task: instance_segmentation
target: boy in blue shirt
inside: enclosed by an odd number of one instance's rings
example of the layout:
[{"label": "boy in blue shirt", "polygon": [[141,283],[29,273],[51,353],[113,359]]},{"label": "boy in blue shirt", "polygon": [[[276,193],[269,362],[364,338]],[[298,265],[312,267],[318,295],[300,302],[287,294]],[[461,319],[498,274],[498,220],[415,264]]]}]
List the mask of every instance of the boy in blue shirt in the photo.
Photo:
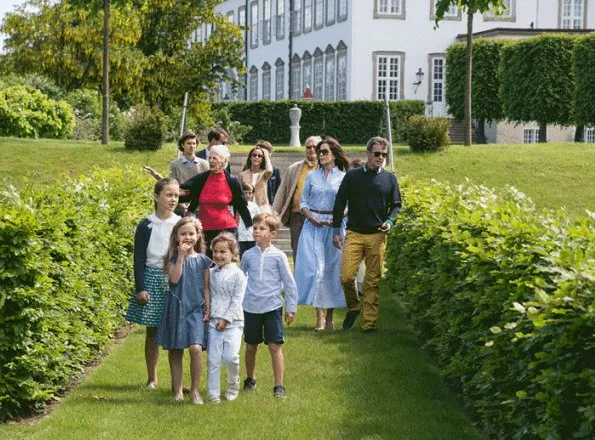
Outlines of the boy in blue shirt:
[{"label": "boy in blue shirt", "polygon": [[[272,360],[275,383],[273,393],[275,397],[286,398],[286,391],[283,385],[284,363],[282,349],[283,339],[283,305],[285,304],[285,320],[288,326],[293,321],[297,307],[297,289],[286,254],[271,244],[272,239],[276,236],[281,224],[277,215],[268,213],[260,213],[253,218],[253,236],[256,243],[255,247],[245,252],[241,261],[241,268],[248,278],[247,286],[243,302],[244,316],[244,338],[246,345],[245,360],[247,375],[244,385],[244,390],[252,390],[256,389],[255,366],[258,345],[263,341],[268,347]],[[280,292],[285,289],[285,300]]]}]

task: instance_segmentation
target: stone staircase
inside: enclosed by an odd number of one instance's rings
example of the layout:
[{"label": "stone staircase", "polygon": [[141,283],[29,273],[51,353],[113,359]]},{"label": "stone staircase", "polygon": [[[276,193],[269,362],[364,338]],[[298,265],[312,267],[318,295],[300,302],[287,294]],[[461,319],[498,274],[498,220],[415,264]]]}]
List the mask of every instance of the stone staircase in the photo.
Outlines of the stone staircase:
[{"label": "stone staircase", "polygon": [[[296,152],[273,152],[272,161],[274,166],[279,167],[283,179],[285,173],[289,165],[304,158],[304,153],[303,148],[296,148]],[[293,256],[291,248],[290,234],[288,228],[283,226],[276,239],[273,240],[273,244],[287,254],[287,256],[291,258]],[[247,158],[247,153],[232,153],[230,161],[232,172],[235,176],[242,170]]]},{"label": "stone staircase", "polygon": [[[456,121],[455,119],[449,118],[449,136],[451,143],[456,144],[464,144],[465,138],[465,126],[463,121]],[[476,144],[478,139],[476,130],[475,123],[473,123],[472,134],[472,143]]]}]

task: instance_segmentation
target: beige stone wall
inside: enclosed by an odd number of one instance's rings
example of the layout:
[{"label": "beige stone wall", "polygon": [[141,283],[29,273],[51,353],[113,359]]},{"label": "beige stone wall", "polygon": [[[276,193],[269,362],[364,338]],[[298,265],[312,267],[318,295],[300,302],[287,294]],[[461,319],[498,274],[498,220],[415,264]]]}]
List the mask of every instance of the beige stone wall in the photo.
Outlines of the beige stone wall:
[{"label": "beige stone wall", "polygon": [[[534,123],[522,124],[517,124],[510,122],[500,122],[496,124],[495,130],[491,129],[490,134],[495,133],[495,138],[488,139],[492,142],[499,143],[523,143],[523,137],[524,129],[527,128],[538,129],[538,124]],[[549,125],[547,129],[547,142],[572,142],[574,139],[574,126],[566,127],[555,125]]]}]

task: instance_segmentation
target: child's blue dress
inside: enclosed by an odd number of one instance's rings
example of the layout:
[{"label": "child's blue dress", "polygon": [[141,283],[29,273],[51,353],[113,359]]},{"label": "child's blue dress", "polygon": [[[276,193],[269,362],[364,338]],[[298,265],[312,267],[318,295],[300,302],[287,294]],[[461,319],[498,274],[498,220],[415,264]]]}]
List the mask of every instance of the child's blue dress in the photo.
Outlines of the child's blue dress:
[{"label": "child's blue dress", "polygon": [[[165,350],[176,349],[184,349],[192,345],[198,344],[206,348],[207,342],[207,331],[208,323],[203,322],[203,311],[204,301],[203,297],[204,285],[204,271],[210,267],[212,260],[201,253],[191,257],[185,257],[183,265],[182,275],[178,283],[174,285],[170,281],[164,312],[158,328],[156,339],[156,344],[161,345]],[[175,262],[178,256],[174,256],[171,262]]]}]

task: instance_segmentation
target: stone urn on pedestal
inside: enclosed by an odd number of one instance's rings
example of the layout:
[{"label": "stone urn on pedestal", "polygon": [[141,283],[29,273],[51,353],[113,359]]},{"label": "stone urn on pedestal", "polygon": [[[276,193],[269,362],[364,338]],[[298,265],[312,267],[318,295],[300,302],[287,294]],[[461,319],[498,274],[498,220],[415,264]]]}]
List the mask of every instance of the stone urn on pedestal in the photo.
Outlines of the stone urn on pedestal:
[{"label": "stone urn on pedestal", "polygon": [[291,136],[290,139],[289,146],[296,147],[301,147],[300,136],[300,128],[299,123],[301,118],[302,110],[295,104],[289,111],[289,116],[291,123],[290,128],[290,132]]}]

